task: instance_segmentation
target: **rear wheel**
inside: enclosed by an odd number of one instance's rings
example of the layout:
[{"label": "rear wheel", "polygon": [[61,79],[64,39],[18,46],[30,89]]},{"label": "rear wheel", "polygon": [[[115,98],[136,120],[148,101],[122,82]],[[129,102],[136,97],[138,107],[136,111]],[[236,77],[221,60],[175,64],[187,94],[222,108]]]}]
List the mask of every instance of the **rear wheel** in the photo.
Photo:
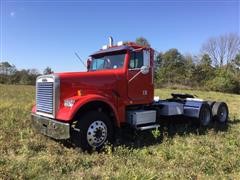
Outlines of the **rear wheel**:
[{"label": "rear wheel", "polygon": [[107,141],[112,142],[113,138],[113,127],[111,122],[109,118],[102,112],[95,111],[91,111],[87,113],[81,118],[82,117],[80,117],[76,125],[76,129],[79,131],[74,130],[74,132],[72,135],[73,142],[84,150],[100,150],[104,145]]},{"label": "rear wheel", "polygon": [[212,108],[213,118],[219,122],[222,123],[226,123],[228,120],[229,111],[228,110],[228,105],[227,107],[226,103],[222,102],[216,102],[213,106]]},{"label": "rear wheel", "polygon": [[207,101],[207,102],[209,105],[211,109],[215,103],[215,101]]},{"label": "rear wheel", "polygon": [[209,105],[210,104],[204,103],[203,103],[200,110],[199,115],[199,122],[201,126],[208,126],[210,123],[212,119],[212,114],[211,109]]}]

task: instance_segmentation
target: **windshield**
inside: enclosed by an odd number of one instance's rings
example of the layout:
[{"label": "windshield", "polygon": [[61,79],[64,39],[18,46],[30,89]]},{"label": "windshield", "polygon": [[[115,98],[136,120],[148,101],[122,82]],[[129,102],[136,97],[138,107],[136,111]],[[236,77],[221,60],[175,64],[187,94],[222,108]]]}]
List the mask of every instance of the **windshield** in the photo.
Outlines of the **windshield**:
[{"label": "windshield", "polygon": [[92,61],[90,67],[90,71],[100,70],[107,69],[118,69],[123,67],[125,57],[125,53],[120,53],[122,54],[106,55],[107,54],[100,55],[96,57],[92,57]]}]

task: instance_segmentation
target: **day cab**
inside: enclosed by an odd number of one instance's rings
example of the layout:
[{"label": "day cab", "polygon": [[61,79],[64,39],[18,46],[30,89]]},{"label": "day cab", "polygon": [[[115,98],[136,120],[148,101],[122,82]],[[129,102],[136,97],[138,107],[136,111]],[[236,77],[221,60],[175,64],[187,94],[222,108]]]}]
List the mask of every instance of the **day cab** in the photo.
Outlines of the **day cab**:
[{"label": "day cab", "polygon": [[139,130],[145,130],[159,127],[159,123],[162,117],[184,116],[199,120],[202,125],[208,125],[214,116],[221,122],[226,122],[228,117],[228,109],[226,104],[222,102],[209,102],[199,99],[187,94],[173,94],[173,98],[166,100],[154,99],[154,67],[155,51],[151,48],[138,45],[134,43],[119,43],[115,46],[111,41],[109,45],[94,53],[90,57],[88,61],[88,68],[87,72],[78,72],[56,73],[48,75],[39,76],[36,81],[36,104],[32,109],[32,122],[34,129],[43,134],[55,139],[69,139],[75,144],[86,150],[95,149],[99,149],[104,145],[106,141],[113,142],[116,131],[126,125]]}]

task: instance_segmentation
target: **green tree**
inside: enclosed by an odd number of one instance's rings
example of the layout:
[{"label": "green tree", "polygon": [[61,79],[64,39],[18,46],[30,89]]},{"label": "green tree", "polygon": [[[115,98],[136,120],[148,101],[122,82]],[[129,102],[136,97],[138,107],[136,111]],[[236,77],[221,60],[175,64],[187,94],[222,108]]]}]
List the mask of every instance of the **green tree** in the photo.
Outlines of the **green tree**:
[{"label": "green tree", "polygon": [[212,67],[212,61],[209,55],[207,54],[203,54],[201,58],[199,63],[195,66],[195,69],[193,73],[193,81],[197,86],[201,86],[201,87],[205,86],[206,82],[215,77],[215,69],[216,68]]},{"label": "green tree", "polygon": [[209,55],[208,54],[204,54],[201,59],[200,64],[206,66],[210,67],[212,63],[212,61]]},{"label": "green tree", "polygon": [[29,69],[28,72],[28,77],[29,75],[28,79],[28,83],[32,85],[35,85],[36,79],[39,75],[41,75],[39,71],[36,69]]},{"label": "green tree", "polygon": [[217,68],[216,71],[215,75],[213,79],[208,79],[210,80],[206,82],[206,87],[207,87],[211,90],[223,92],[236,93],[240,93],[240,82],[238,77],[236,76],[235,75],[233,71],[230,71],[226,69],[228,67],[220,67],[222,68]]},{"label": "green tree", "polygon": [[185,76],[184,81],[184,85],[187,85],[192,87],[192,86],[196,85],[196,82],[193,81],[193,75],[196,67],[194,61],[194,57],[190,54],[188,54],[184,56],[184,74]]},{"label": "green tree", "polygon": [[11,83],[10,81],[12,80],[10,79],[12,75],[16,72],[16,68],[15,66],[10,64],[9,62],[5,61],[6,62],[1,62],[0,65],[0,83],[2,83],[6,84]]},{"label": "green tree", "polygon": [[46,67],[43,72],[44,75],[46,75],[54,73],[54,72],[50,67]]},{"label": "green tree", "polygon": [[6,62],[1,62],[0,65],[0,74],[8,75],[12,74],[16,71],[16,67],[15,66],[10,64],[9,62],[5,61]]},{"label": "green tree", "polygon": [[142,46],[151,47],[151,46],[147,39],[143,37],[138,37],[140,38],[137,38],[135,42],[137,42],[135,43]]},{"label": "green tree", "polygon": [[238,54],[237,54],[235,58],[233,64],[234,62],[234,64],[239,70],[240,66],[240,53]]},{"label": "green tree", "polygon": [[168,86],[169,86],[176,83],[178,84],[182,84],[186,73],[185,74],[185,69],[184,67],[185,63],[184,58],[180,52],[176,49],[171,49],[169,50],[163,54],[159,54],[158,60],[159,62],[159,69],[157,73],[157,77],[159,85],[160,84],[166,84],[167,82]]},{"label": "green tree", "polygon": [[161,76],[161,72],[162,64],[161,64],[163,60],[162,61],[163,53],[160,52],[160,53],[155,54],[154,67],[154,77],[155,87],[160,87],[162,82],[163,82],[163,78]]}]

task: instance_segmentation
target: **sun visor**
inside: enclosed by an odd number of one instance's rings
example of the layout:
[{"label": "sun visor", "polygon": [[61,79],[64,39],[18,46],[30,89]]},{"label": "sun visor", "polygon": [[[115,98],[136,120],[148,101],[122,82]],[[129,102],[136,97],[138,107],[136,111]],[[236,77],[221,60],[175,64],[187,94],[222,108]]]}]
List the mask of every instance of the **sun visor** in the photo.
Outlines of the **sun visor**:
[{"label": "sun visor", "polygon": [[100,50],[90,55],[91,56],[93,57],[98,55],[108,53],[120,51],[129,50],[130,50],[134,49],[128,46],[121,46],[119,47],[114,47],[103,50]]}]

